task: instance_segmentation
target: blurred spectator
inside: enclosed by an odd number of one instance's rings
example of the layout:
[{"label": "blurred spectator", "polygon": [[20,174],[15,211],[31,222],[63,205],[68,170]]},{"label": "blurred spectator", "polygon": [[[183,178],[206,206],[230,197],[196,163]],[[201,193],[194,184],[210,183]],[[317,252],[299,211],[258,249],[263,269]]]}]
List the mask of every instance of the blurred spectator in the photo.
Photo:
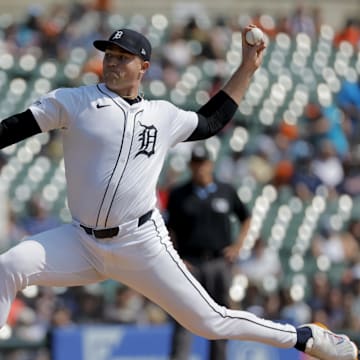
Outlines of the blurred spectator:
[{"label": "blurred spectator", "polygon": [[209,37],[208,41],[209,53],[204,55],[206,58],[218,60],[226,58],[226,53],[230,47],[231,39],[231,34],[227,25],[225,17],[218,16],[215,21],[214,25],[209,32]]},{"label": "blurred spectator", "polygon": [[58,305],[60,306],[55,307],[54,311],[52,314],[51,324],[51,328],[49,329],[61,327],[66,327],[73,324],[73,322],[70,309],[67,307],[63,305]]},{"label": "blurred spectator", "polygon": [[[344,240],[349,242],[350,243],[356,243],[356,245],[353,245],[354,251],[356,246],[359,248],[360,246],[360,220],[358,217],[354,216],[349,222],[347,226],[346,231],[344,231],[343,236]],[[358,250],[356,253],[349,255],[349,258],[353,260],[353,263],[359,263],[360,265],[360,253]]]},{"label": "blurred spectator", "polygon": [[[251,141],[253,144],[253,150],[256,152],[260,152],[264,153],[270,163],[274,164],[282,158],[284,157],[284,150],[287,151],[288,144],[287,140],[285,145],[281,149],[282,140],[285,136],[280,133],[278,128],[274,127],[267,127],[262,133],[254,135]],[[251,150],[251,145],[250,147],[249,153]]]},{"label": "blurred spectator", "polygon": [[112,0],[95,0],[93,1],[94,5],[93,5],[95,10],[102,12],[107,12],[111,11],[112,7]]},{"label": "blurred spectator", "polygon": [[295,300],[291,294],[290,289],[284,289],[283,294],[284,302],[280,310],[280,314],[281,318],[295,325],[295,326],[303,323],[307,323],[311,322],[311,308],[303,299]]},{"label": "blurred spectator", "polygon": [[[311,286],[310,294],[308,298],[307,302],[313,311],[313,312],[318,311],[323,311],[326,307],[331,286],[327,272],[316,272],[311,279],[310,287]],[[327,320],[327,315],[326,318]]]},{"label": "blurred spectator", "polygon": [[[324,307],[324,309],[313,309],[312,313],[311,322],[315,322],[320,323],[327,327],[331,326],[330,325],[329,317],[327,312]],[[313,359],[311,358],[310,358],[311,360]]]},{"label": "blurred spectator", "polygon": [[334,104],[322,107],[319,103],[311,102],[306,106],[304,117],[305,124],[304,122],[305,137],[310,143],[319,148],[324,140],[329,141],[335,149],[336,153],[341,159],[345,159],[349,154],[349,144],[347,136],[351,131],[350,125],[348,119],[344,115],[344,113]]},{"label": "blurred spectator", "polygon": [[193,57],[191,48],[189,42],[184,37],[184,31],[183,27],[179,26],[174,26],[171,30],[167,43],[163,46],[162,50],[163,58],[167,61],[172,65],[179,69],[183,69],[187,66],[193,61]]},{"label": "blurred spectator", "polygon": [[280,296],[278,291],[274,291],[269,294],[264,295],[264,307],[263,305],[264,311],[263,316],[268,319],[271,320],[275,321],[279,320],[279,314],[281,314],[281,310],[283,305],[282,300]]},{"label": "blurred spectator", "polygon": [[305,201],[309,201],[315,194],[319,186],[322,185],[322,181],[315,173],[312,166],[312,152],[302,154],[302,155],[297,158],[295,163],[293,176],[291,182],[295,194],[301,199]]},{"label": "blurred spectator", "polygon": [[314,22],[315,28],[315,32],[316,34],[320,34],[321,28],[324,23],[323,18],[323,14],[321,6],[315,6],[312,8],[311,15],[312,17]]},{"label": "blurred spectator", "polygon": [[219,91],[220,91],[223,84],[223,78],[218,74],[217,74],[211,78],[211,84],[208,90],[209,96],[213,96],[214,95]]},{"label": "blurred spectator", "polygon": [[244,178],[250,174],[248,158],[247,154],[243,151],[230,151],[230,154],[224,154],[221,161],[218,165],[216,169],[216,177],[220,180],[228,183],[232,183],[238,186]]},{"label": "blurred spectator", "polygon": [[360,19],[358,18],[348,18],[345,23],[343,27],[335,34],[334,41],[335,46],[339,47],[340,43],[344,41],[349,42],[354,48],[355,49],[360,49]]},{"label": "blurred spectator", "polygon": [[276,22],[274,18],[270,15],[268,14],[264,14],[261,10],[257,10],[252,16],[251,23],[255,25],[261,29],[271,40],[275,37],[278,31]]},{"label": "blurred spectator", "polygon": [[215,57],[210,45],[209,40],[209,36],[208,31],[198,24],[198,19],[195,17],[190,17],[184,27],[184,39],[191,42],[194,57],[200,59],[204,57],[207,58],[214,59]]},{"label": "blurred spectator", "polygon": [[[293,160],[294,154],[293,155],[294,150],[293,149],[297,142],[299,138],[299,130],[297,124],[291,124],[285,121],[281,121],[276,132],[274,136],[275,143],[277,147],[277,155],[274,151],[274,175],[272,181],[275,187],[279,187],[286,186],[290,184],[293,177],[294,171],[294,164]],[[275,155],[277,158],[276,160]]]},{"label": "blurred spectator", "polygon": [[143,322],[144,314],[144,304],[145,302],[143,297],[132,289],[125,286],[121,286],[116,290],[115,298],[113,303],[108,304],[104,312],[104,317],[106,321],[114,323],[129,323],[127,324]]},{"label": "blurred spectator", "polygon": [[272,180],[272,184],[277,188],[284,186],[286,186],[290,184],[293,178],[294,172],[294,167],[293,162],[289,159],[283,159],[285,160],[281,160],[276,164],[273,178]]},{"label": "blurred spectator", "polygon": [[351,325],[353,330],[356,331],[360,331],[360,276],[357,276],[355,279],[353,287],[354,287],[354,297],[351,306],[351,310],[352,320]]},{"label": "blurred spectator", "polygon": [[263,136],[258,142],[258,146],[255,150],[253,154],[249,155],[248,159],[248,163],[249,173],[255,178],[258,183],[262,184],[266,184],[271,182],[274,176],[274,169],[273,164],[271,160],[271,147],[267,146],[271,141],[267,142]]},{"label": "blurred spectator", "polygon": [[282,15],[281,13],[276,20],[276,27],[277,33],[282,33],[286,34],[291,35],[291,31],[288,16],[286,15]]},{"label": "blurred spectator", "polygon": [[77,312],[75,317],[76,321],[83,324],[90,323],[95,323],[102,322],[104,318],[104,300],[102,295],[97,287],[93,286],[85,287],[87,286],[79,288],[80,291],[77,298],[78,306]]},{"label": "blurred spectator", "polygon": [[[71,312],[69,308],[64,305],[65,304],[58,303],[54,308],[46,337],[46,346],[48,353],[53,354],[53,341],[54,332],[59,328],[65,328],[74,325]],[[49,360],[52,358],[50,354],[48,357]]]},{"label": "blurred spectator", "polygon": [[327,306],[328,320],[328,327],[333,328],[343,329],[346,322],[346,313],[344,299],[344,295],[342,291],[339,287],[332,287],[329,293],[329,297]]},{"label": "blurred spectator", "polygon": [[298,139],[300,134],[299,133],[298,125],[289,123],[290,122],[282,121],[279,125],[278,134],[290,141],[294,141]]},{"label": "blurred spectator", "polygon": [[348,290],[343,292],[343,296],[344,300],[343,302],[344,310],[344,320],[342,326],[343,329],[354,329],[353,324],[353,319],[354,317],[352,313],[352,305],[354,301],[354,296],[353,291]]},{"label": "blurred spectator", "polygon": [[353,156],[343,162],[344,170],[344,180],[341,186],[341,192],[348,194],[355,197],[360,195],[360,157]]},{"label": "blurred spectator", "polygon": [[38,321],[36,312],[30,307],[25,307],[20,313],[16,324],[14,328],[14,335],[20,339],[26,341],[30,341],[37,342],[41,341],[45,338],[47,329]]},{"label": "blurred spectator", "polygon": [[358,143],[360,138],[360,75],[357,75],[357,79],[345,79],[342,83],[340,91],[338,92],[336,100],[339,106],[344,112],[350,121],[351,127],[349,133],[349,137],[353,144]]},{"label": "blurred spectator", "polygon": [[34,300],[32,308],[33,307],[36,312],[38,321],[47,330],[51,325],[53,314],[55,309],[58,305],[59,301],[56,294],[52,288],[42,287],[38,287],[38,294]]},{"label": "blurred spectator", "polygon": [[99,80],[101,80],[102,76],[102,66],[103,68],[102,61],[102,57],[95,55],[91,57],[85,62],[85,63],[82,70],[83,73],[91,73],[96,74]]},{"label": "blurred spectator", "polygon": [[264,280],[271,276],[275,278],[279,278],[282,274],[282,268],[278,252],[270,247],[267,247],[265,242],[262,238],[258,238],[255,243],[252,249],[251,256],[243,261],[241,258],[238,264],[240,272],[247,276],[249,282],[261,288],[263,286]]},{"label": "blurred spectator", "polygon": [[60,220],[56,217],[52,215],[44,205],[40,197],[36,195],[34,195],[27,204],[27,208],[26,215],[22,221],[22,226],[26,232],[30,235],[48,230],[60,225]]},{"label": "blurred spectator", "polygon": [[319,234],[315,236],[312,245],[312,249],[314,257],[316,258],[321,255],[325,255],[332,263],[340,263],[357,261],[359,259],[359,255],[360,249],[358,240],[347,230],[343,231],[334,230],[328,220],[324,220],[324,223]]},{"label": "blurred spectator", "polygon": [[[267,145],[269,152],[271,156],[272,163],[276,164],[279,160],[289,160],[293,157],[292,150],[293,146],[296,144],[299,138],[299,130],[298,125],[294,124],[287,123],[286,121],[281,121],[277,127],[273,127],[267,131],[266,136],[268,137],[267,141],[268,145]],[[271,140],[272,144],[273,143],[270,147],[269,145]]]},{"label": "blurred spectator", "polygon": [[8,213],[7,222],[5,226],[5,234],[1,244],[2,248],[7,248],[16,244],[22,240],[27,234],[27,233],[24,228],[20,225],[20,222],[17,215],[11,210],[9,210]]},{"label": "blurred spectator", "polygon": [[7,322],[7,324],[13,327],[15,326],[17,322],[21,312],[26,308],[26,304],[23,299],[20,293],[15,299],[11,307],[11,308]]},{"label": "blurred spectator", "polygon": [[181,75],[180,69],[177,68],[175,64],[172,64],[169,60],[163,59],[162,60],[162,65],[161,63],[162,71],[162,79],[164,83],[167,87],[171,88],[175,87],[177,83],[180,79],[180,75]]},{"label": "blurred spectator", "polygon": [[28,10],[26,17],[16,28],[13,28],[14,31],[12,40],[16,46],[18,50],[22,52],[26,52],[29,48],[34,47],[40,47],[42,40],[42,34],[41,17],[43,10],[40,5],[31,5]]},{"label": "blurred spectator", "polygon": [[315,39],[317,35],[316,30],[314,19],[311,14],[308,13],[303,2],[299,1],[295,8],[293,13],[288,19],[288,25],[290,33],[293,37],[300,33],[304,33],[308,35],[311,39]]},{"label": "blurred spectator", "polygon": [[335,195],[337,192],[339,187],[342,183],[344,179],[344,172],[342,164],[340,160],[336,155],[335,149],[332,143],[328,140],[323,140],[319,145],[319,149],[311,163],[314,173],[328,189],[331,195]]},{"label": "blurred spectator", "polygon": [[[259,287],[254,284],[250,282],[246,290],[244,299],[242,300],[241,305],[242,308],[255,314],[258,316],[264,316],[265,310],[265,304],[264,306],[265,299],[263,291]],[[240,268],[240,272],[241,274],[241,270]]]},{"label": "blurred spectator", "polygon": [[348,226],[349,232],[360,245],[360,220],[359,218],[355,218],[351,220],[349,225]]}]

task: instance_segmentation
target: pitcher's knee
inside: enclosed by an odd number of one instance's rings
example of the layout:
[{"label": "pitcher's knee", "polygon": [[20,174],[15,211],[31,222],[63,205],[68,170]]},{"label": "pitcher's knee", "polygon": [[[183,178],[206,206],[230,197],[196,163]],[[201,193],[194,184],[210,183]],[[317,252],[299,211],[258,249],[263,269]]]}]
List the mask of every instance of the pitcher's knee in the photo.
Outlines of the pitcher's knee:
[{"label": "pitcher's knee", "polygon": [[194,329],[193,333],[209,340],[217,340],[222,338],[222,336],[216,332],[215,333],[215,329],[205,328],[207,329]]},{"label": "pitcher's knee", "polygon": [[4,281],[11,282],[15,283],[16,288],[19,289],[27,285],[26,280],[27,276],[36,272],[37,271],[36,258],[31,250],[31,246],[30,242],[27,244],[21,243],[1,255],[0,256],[0,276]]},{"label": "pitcher's knee", "polygon": [[214,340],[223,339],[222,334],[218,332],[214,324],[213,323],[209,321],[205,321],[199,322],[194,321],[188,326],[188,330],[197,335],[207,339],[210,340]]},{"label": "pitcher's knee", "polygon": [[16,261],[12,261],[10,256],[9,258],[8,253],[7,253],[0,255],[0,289],[4,287],[7,288],[12,284],[11,288],[14,287],[19,288],[20,286],[17,275],[18,273],[17,268],[18,264]]},{"label": "pitcher's knee", "polygon": [[0,277],[3,277],[7,275],[10,271],[10,267],[11,263],[8,258],[7,253],[5,253],[0,255]]},{"label": "pitcher's knee", "polygon": [[24,265],[22,264],[23,259],[24,261],[23,256],[19,256],[14,253],[12,249],[11,249],[0,256],[0,273],[3,277],[4,276],[15,274],[19,272],[19,267]]}]

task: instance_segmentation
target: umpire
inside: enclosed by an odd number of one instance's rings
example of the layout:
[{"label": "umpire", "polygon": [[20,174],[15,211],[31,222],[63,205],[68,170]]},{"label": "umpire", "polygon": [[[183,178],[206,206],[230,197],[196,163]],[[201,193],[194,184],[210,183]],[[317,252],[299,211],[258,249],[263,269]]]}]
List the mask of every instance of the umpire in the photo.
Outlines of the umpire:
[{"label": "umpire", "polygon": [[[232,276],[232,264],[238,255],[249,226],[250,220],[249,212],[239,198],[235,190],[231,185],[217,181],[213,176],[214,164],[210,153],[203,144],[196,144],[192,151],[190,163],[191,177],[190,181],[170,191],[167,213],[168,219],[168,226],[174,245],[182,258],[192,273],[219,305],[228,306],[229,289]],[[190,353],[192,334],[175,322],[171,348],[171,360],[188,360]],[[210,360],[226,360],[226,340],[210,341]],[[234,213],[241,224],[237,239],[233,242],[232,229],[230,217]]]}]

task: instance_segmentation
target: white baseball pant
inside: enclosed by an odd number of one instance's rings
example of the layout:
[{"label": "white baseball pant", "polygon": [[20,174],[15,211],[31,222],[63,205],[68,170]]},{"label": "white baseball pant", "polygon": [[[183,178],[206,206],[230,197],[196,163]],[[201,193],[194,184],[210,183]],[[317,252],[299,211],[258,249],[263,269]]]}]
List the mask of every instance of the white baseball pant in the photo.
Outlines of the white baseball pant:
[{"label": "white baseball pant", "polygon": [[18,291],[30,285],[51,286],[80,286],[111,278],[131,287],[160,306],[191,332],[209,339],[233,339],[255,341],[283,348],[293,347],[297,341],[296,329],[290,324],[281,324],[260,318],[248,312],[227,309],[214,302],[203,288],[187,269],[172,246],[167,230],[160,213],[155,209],[150,220],[139,227],[137,219],[121,225],[119,233],[116,237],[101,240],[89,235],[75,222],[30,237],[0,256],[0,327],[6,323],[10,307]]}]

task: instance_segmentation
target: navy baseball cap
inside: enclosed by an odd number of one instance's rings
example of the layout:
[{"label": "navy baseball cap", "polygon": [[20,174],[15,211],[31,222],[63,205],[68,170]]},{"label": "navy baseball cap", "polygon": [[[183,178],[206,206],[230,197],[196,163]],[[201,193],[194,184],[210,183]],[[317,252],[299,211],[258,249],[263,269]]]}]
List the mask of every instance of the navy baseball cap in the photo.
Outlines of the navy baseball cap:
[{"label": "navy baseball cap", "polygon": [[138,56],[146,61],[150,60],[152,50],[151,45],[149,41],[145,36],[138,32],[130,29],[118,29],[113,33],[111,35],[108,40],[97,40],[92,43],[97,49],[101,51],[105,51],[109,46],[113,45],[118,46],[127,51]]}]

